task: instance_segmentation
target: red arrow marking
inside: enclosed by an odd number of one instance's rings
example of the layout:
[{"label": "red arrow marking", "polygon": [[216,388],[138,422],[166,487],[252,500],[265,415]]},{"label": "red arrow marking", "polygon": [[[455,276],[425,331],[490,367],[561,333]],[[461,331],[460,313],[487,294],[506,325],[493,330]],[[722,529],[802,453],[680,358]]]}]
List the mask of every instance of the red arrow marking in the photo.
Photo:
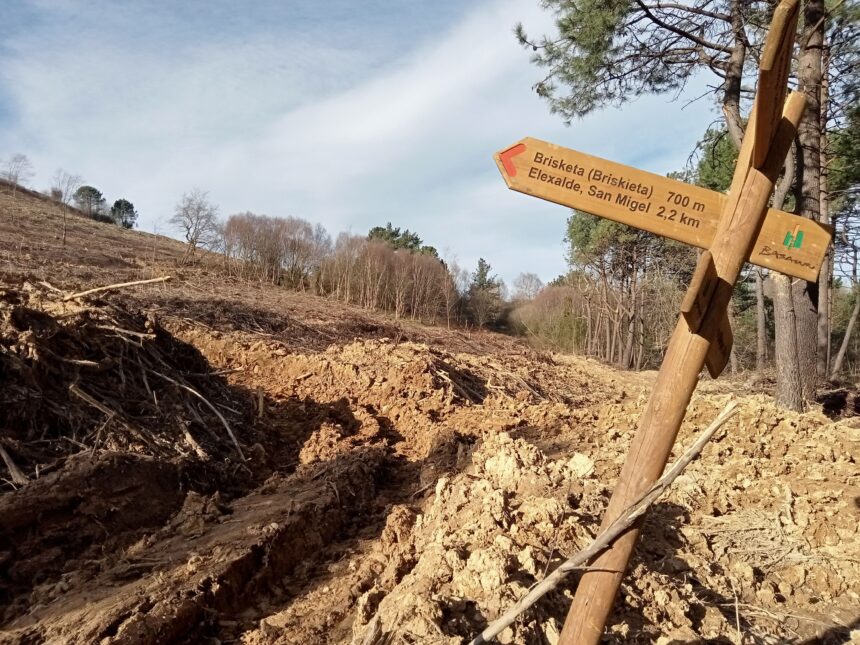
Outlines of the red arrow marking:
[{"label": "red arrow marking", "polygon": [[513,157],[520,154],[526,150],[525,144],[520,143],[504,151],[499,155],[506,172],[510,177],[515,177],[517,172],[515,166],[511,160]]}]

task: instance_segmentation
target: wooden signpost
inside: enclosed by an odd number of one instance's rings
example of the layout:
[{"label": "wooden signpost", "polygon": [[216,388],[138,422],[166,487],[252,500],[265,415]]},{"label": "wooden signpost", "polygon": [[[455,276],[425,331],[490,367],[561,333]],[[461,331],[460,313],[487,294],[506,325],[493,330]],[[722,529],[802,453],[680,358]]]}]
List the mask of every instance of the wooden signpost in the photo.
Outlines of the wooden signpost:
[{"label": "wooden signpost", "polygon": [[[704,249],[712,246],[721,214],[729,198],[724,194],[613,162],[531,138],[526,138],[496,155],[496,161],[509,188],[527,194],[606,218]],[[826,226],[802,217],[770,208],[747,260],[755,264],[806,280],[815,280],[830,241],[830,231]],[[800,243],[795,245],[796,236],[788,237],[797,229]]]},{"label": "wooden signpost", "polygon": [[[776,9],[761,61],[757,94],[728,196],[530,138],[524,139],[494,156],[509,188],[706,249],[699,261],[653,389],[601,525],[603,531],[662,475],[704,364],[715,378],[727,363],[733,340],[726,310],[736,281],[745,260],[805,280],[816,281],[832,234],[827,227],[805,218],[766,207],[806,105],[804,95],[794,92],[786,99],[786,87],[798,14],[798,0],[783,0]],[[642,523],[635,524],[596,559],[582,577],[558,644],[562,645],[594,645],[599,642]]]}]

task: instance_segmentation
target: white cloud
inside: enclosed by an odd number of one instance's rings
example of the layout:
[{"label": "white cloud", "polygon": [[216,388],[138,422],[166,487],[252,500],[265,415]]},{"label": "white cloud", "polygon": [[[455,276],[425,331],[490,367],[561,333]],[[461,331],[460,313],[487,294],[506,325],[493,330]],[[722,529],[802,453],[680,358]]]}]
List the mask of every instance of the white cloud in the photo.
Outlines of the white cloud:
[{"label": "white cloud", "polygon": [[359,233],[387,221],[416,230],[428,244],[450,249],[468,267],[484,256],[509,284],[519,271],[535,271],[546,281],[564,270],[562,240],[567,210],[507,191],[491,158],[493,153],[527,134],[660,173],[680,168],[710,119],[708,104],[699,103],[685,110],[664,98],[645,97],[620,110],[606,110],[566,129],[529,89],[540,74],[513,38],[512,25],[521,19],[533,33],[549,28],[549,17],[532,2],[488,0],[445,32],[423,38],[421,45],[379,65],[379,54],[319,45],[297,34],[262,34],[256,39],[193,45],[179,61],[175,49],[134,51],[107,43],[72,52],[67,47],[40,53],[37,34],[15,44],[15,53],[1,78],[24,116],[14,133],[0,136],[0,144],[29,152],[41,171],[39,179],[44,185],[57,165],[82,174],[111,198],[129,197],[142,213],[141,227],[148,230],[168,215],[180,194],[195,186],[207,189],[225,213],[248,210],[275,215],[297,215],[325,225],[333,234],[343,229]]}]

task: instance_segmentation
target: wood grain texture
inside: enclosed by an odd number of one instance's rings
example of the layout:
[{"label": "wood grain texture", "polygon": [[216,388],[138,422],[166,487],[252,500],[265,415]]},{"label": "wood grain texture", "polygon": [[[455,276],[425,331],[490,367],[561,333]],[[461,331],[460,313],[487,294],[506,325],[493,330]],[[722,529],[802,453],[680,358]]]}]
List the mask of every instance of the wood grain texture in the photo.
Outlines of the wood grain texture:
[{"label": "wood grain texture", "polygon": [[698,331],[704,318],[713,295],[718,285],[718,277],[711,252],[706,249],[700,257],[687,291],[681,305],[681,313],[693,334]]},{"label": "wood grain texture", "polygon": [[718,324],[714,329],[715,333],[712,338],[708,339],[710,344],[705,359],[705,364],[711,377],[715,379],[722,373],[728,363],[733,345],[733,335],[730,321],[727,310],[724,310]]},{"label": "wood grain texture", "polygon": [[782,79],[786,79],[791,64],[792,50],[799,12],[799,0],[789,0],[779,4],[775,10],[760,62],[759,82],[753,111],[757,116],[755,128],[748,126],[746,135],[754,137],[753,164],[758,169],[765,163],[772,139],[779,121],[786,95],[786,84]]}]

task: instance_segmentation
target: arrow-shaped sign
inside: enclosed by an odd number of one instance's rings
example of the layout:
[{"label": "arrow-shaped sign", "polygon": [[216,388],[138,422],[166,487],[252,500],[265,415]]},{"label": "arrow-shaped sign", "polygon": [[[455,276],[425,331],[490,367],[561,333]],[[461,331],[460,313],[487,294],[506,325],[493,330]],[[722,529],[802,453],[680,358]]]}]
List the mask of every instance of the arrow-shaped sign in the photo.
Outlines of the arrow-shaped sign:
[{"label": "arrow-shaped sign", "polygon": [[525,144],[519,143],[504,151],[499,153],[500,160],[505,171],[509,177],[516,177],[517,171],[515,166],[512,161],[513,157],[522,153],[525,152],[526,148]]},{"label": "arrow-shaped sign", "polygon": [[[710,248],[727,197],[720,193],[531,138],[526,138],[496,154],[497,165],[510,189],[590,213],[705,249]],[[816,281],[831,237],[830,227],[802,217],[770,208],[747,259],[754,264],[809,281]]]}]

